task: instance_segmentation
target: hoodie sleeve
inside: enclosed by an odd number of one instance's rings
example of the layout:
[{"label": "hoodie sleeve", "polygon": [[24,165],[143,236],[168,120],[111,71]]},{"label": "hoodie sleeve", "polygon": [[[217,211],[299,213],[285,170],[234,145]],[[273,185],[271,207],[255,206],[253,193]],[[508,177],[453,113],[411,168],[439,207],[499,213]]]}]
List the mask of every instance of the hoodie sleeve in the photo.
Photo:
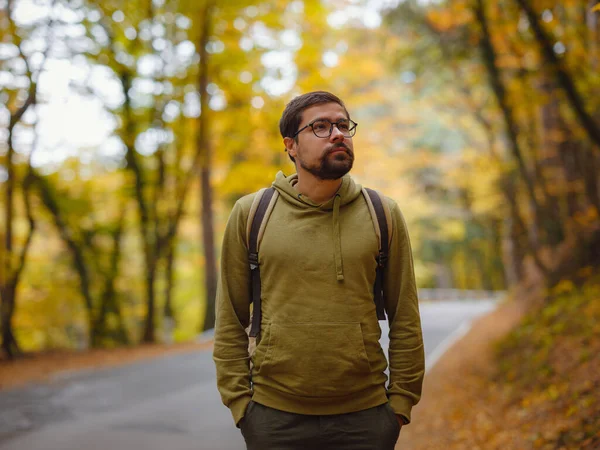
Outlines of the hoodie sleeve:
[{"label": "hoodie sleeve", "polygon": [[390,380],[387,392],[390,404],[395,413],[404,417],[406,423],[410,422],[412,407],[420,400],[424,373],[424,350],[412,254],[406,223],[398,207],[395,202],[390,201],[390,210],[392,218],[392,237],[386,269],[384,283],[384,288],[386,295],[386,309],[390,326],[389,339],[389,352]]},{"label": "hoodie sleeve", "polygon": [[234,206],[226,227],[222,245],[221,266],[216,299],[216,321],[215,325],[213,358],[216,366],[217,386],[223,402],[231,411],[236,426],[244,415],[251,396],[248,338],[245,328],[249,325],[250,315],[250,277],[245,239],[247,213],[238,200]]}]

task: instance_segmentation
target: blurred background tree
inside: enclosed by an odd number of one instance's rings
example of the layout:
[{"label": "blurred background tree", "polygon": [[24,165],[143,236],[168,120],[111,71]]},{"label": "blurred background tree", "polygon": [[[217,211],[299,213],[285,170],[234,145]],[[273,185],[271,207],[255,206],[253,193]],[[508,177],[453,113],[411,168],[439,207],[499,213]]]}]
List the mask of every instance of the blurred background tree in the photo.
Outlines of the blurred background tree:
[{"label": "blurred background tree", "polygon": [[580,268],[600,264],[600,108],[599,75],[600,30],[598,1],[492,0],[398,0],[191,1],[0,0],[0,188],[2,192],[0,285],[2,345],[7,356],[40,349],[102,347],[171,340],[184,341],[213,326],[219,242],[229,211],[236,199],[271,183],[277,171],[294,172],[279,137],[278,122],[286,103],[295,95],[319,88],[341,96],[358,124],[354,177],[396,199],[409,223],[420,287],[498,290],[532,277],[551,283]]}]

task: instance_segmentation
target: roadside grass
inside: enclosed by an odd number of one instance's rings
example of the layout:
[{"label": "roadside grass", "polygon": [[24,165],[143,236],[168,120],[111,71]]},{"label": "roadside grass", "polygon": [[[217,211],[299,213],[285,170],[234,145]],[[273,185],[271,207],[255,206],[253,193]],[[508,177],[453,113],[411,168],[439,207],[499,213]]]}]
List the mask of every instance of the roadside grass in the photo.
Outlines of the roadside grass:
[{"label": "roadside grass", "polygon": [[[474,323],[472,329],[445,354],[426,376],[421,403],[414,408],[412,422],[402,430],[397,450],[527,450],[531,449],[554,450],[600,450],[600,274],[589,273],[580,285],[567,280],[562,281],[549,292],[540,295],[539,291],[522,289],[514,292],[511,300],[507,301],[496,311]],[[523,311],[523,305],[532,303],[532,297],[536,306]]]},{"label": "roadside grass", "polygon": [[496,346],[498,369],[493,381],[506,395],[510,426],[517,426],[534,448],[569,449],[600,449],[600,276],[595,276],[579,287],[567,280],[562,281],[550,292],[544,305],[529,313],[522,324]]}]

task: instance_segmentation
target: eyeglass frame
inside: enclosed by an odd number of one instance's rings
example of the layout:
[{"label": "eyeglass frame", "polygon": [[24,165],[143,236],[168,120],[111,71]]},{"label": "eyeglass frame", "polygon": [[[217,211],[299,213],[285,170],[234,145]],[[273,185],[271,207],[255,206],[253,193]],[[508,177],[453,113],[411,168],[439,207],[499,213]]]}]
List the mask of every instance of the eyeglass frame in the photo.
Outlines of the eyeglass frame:
[{"label": "eyeglass frame", "polygon": [[[297,131],[291,138],[296,138],[297,135],[305,129],[311,127],[314,135],[319,138],[327,139],[331,137],[333,130],[333,126],[335,125],[341,133],[339,129],[339,123],[344,120],[348,120],[349,124],[353,124],[355,125],[349,128],[349,132],[357,129],[358,123],[357,123],[350,119],[340,119],[336,122],[332,122],[328,119],[322,118],[317,118],[302,128]],[[313,127],[314,123],[319,121],[324,121],[329,122],[330,126],[329,134],[324,137],[317,135]],[[355,130],[354,133],[349,136],[342,134],[345,138],[352,138],[356,134]]]}]

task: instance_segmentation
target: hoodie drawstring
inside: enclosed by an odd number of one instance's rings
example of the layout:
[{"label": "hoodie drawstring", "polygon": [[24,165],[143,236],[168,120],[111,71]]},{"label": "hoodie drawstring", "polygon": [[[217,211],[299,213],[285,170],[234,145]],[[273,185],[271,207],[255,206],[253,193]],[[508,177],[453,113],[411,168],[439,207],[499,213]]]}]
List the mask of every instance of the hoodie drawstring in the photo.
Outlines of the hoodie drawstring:
[{"label": "hoodie drawstring", "polygon": [[336,276],[338,281],[344,281],[343,266],[341,244],[341,237],[339,216],[339,212],[341,200],[341,196],[338,194],[336,194],[334,199],[333,212],[333,232],[335,253],[334,258],[335,256]]}]

